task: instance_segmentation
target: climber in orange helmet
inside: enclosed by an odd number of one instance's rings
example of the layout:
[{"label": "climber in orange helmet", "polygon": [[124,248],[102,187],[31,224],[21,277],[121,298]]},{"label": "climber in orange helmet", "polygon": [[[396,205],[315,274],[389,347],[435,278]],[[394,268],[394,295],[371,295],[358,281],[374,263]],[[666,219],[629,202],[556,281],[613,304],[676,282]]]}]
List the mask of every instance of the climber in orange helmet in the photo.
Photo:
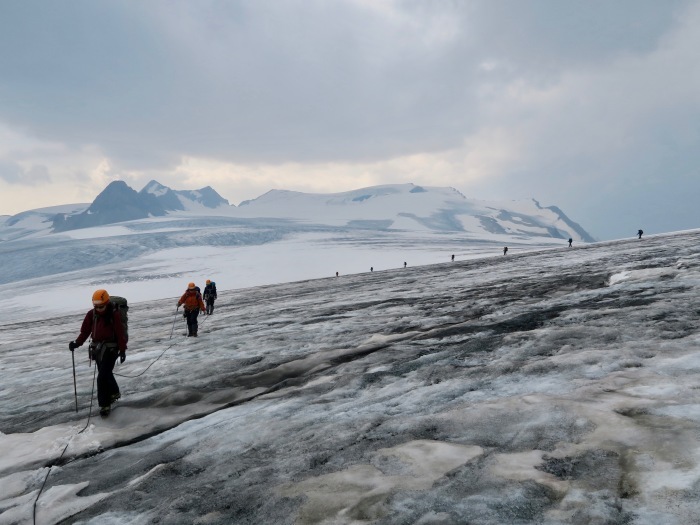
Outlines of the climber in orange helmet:
[{"label": "climber in orange helmet", "polygon": [[185,293],[182,296],[177,303],[177,307],[184,304],[184,316],[187,320],[188,332],[188,337],[197,337],[198,327],[198,323],[197,318],[199,314],[200,310],[206,314],[206,307],[204,303],[199,289],[194,282],[190,282]]}]

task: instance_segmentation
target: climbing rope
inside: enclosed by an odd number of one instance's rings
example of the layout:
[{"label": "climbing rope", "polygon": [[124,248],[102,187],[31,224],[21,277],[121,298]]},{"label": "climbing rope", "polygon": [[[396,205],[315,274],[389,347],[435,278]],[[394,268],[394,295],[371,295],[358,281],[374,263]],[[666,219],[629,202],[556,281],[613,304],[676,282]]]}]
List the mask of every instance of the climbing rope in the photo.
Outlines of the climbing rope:
[{"label": "climbing rope", "polygon": [[[141,372],[135,375],[127,375],[115,373],[113,375],[126,378],[136,378],[141,376],[155,364],[165,353],[169,349],[179,344],[177,340],[171,344],[154,360]],[[93,378],[89,412],[87,421],[84,428],[75,435],[82,434],[89,426],[92,415],[92,410],[94,399],[95,387],[97,368],[97,364],[95,364],[95,368],[93,374]],[[36,508],[40,497],[45,487],[53,465],[49,465],[49,469],[40,488],[33,505],[33,523],[36,525]],[[69,445],[72,438],[71,437],[63,449],[61,453],[54,463],[58,463],[63,457]],[[209,315],[205,317],[199,325],[203,325]],[[171,339],[172,337],[172,329],[171,331]]]},{"label": "climbing rope", "polygon": [[[93,375],[92,391],[91,393],[90,410],[86,424],[76,435],[83,433],[88,427],[91,419],[94,396],[97,365],[95,365],[95,369]],[[36,509],[38,501],[44,489],[53,465],[49,465],[49,469],[46,474],[45,478],[35,499],[33,506],[33,523],[36,525]],[[67,449],[72,439],[71,437],[66,444],[57,460],[54,462],[57,463],[61,460]]]}]

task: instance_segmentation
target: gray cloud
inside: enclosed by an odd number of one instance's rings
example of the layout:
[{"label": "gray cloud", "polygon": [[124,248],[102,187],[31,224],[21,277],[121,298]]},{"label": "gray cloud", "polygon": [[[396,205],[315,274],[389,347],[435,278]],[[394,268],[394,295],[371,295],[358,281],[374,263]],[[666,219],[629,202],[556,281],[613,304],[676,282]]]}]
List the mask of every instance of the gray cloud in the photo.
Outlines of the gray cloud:
[{"label": "gray cloud", "polygon": [[25,170],[22,166],[14,162],[0,159],[0,179],[10,184],[17,185],[23,185],[32,186],[41,184],[51,181],[48,168],[42,165],[34,165]]},{"label": "gray cloud", "polygon": [[[62,142],[74,151],[91,144],[108,156],[112,170],[169,170],[185,155],[242,163],[370,162],[405,155],[455,150],[485,129],[501,128],[525,145],[518,163],[511,163],[497,179],[475,185],[473,189],[505,196],[515,192],[555,203],[585,223],[583,200],[603,203],[599,188],[604,184],[611,190],[609,224],[620,202],[629,209],[628,195],[644,193],[662,171],[668,187],[691,184],[685,174],[697,167],[697,81],[698,59],[693,44],[672,41],[689,19],[698,19],[698,2],[687,0],[560,1],[556,0],[476,0],[460,2],[389,1],[385,2],[292,0],[284,2],[153,1],[143,2],[72,0],[59,3],[28,0],[0,5],[0,121],[44,140]],[[17,172],[5,167],[2,178],[9,181]],[[602,220],[597,235],[606,237]]]},{"label": "gray cloud", "polygon": [[59,4],[31,1],[3,4],[0,31],[0,65],[6,73],[0,83],[3,104],[0,119],[32,130],[38,136],[83,144],[96,143],[127,165],[165,165],[176,162],[182,153],[240,161],[365,160],[454,147],[478,125],[478,89],[495,78],[478,70],[483,60],[500,60],[508,65],[499,82],[506,82],[521,74],[546,74],[580,61],[603,60],[622,52],[646,52],[673,23],[672,2],[503,2],[481,1],[450,4],[414,2],[386,4],[388,13],[351,2],[216,3],[158,2],[144,3],[72,1]]},{"label": "gray cloud", "polygon": [[23,172],[22,168],[18,164],[10,162],[0,160],[0,179],[1,179],[11,184],[16,184],[21,182],[22,178],[21,176]]},{"label": "gray cloud", "polygon": [[581,64],[589,64],[608,60],[623,53],[639,54],[651,52],[657,45],[660,39],[677,23],[677,19],[690,2],[682,1],[659,2],[655,0],[617,1],[600,0],[559,2],[552,0],[502,0],[498,1],[482,0],[473,3],[470,15],[478,39],[486,44],[479,47],[484,54],[492,53],[496,57],[508,60],[520,73],[525,75],[540,71],[552,72]]}]

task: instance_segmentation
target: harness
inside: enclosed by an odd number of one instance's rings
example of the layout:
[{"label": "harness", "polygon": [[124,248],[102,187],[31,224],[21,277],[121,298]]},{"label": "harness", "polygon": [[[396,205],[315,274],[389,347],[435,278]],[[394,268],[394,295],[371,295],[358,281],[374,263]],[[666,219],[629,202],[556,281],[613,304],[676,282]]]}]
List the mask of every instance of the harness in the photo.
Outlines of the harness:
[{"label": "harness", "polygon": [[[115,341],[104,341],[96,342],[95,340],[96,320],[97,314],[93,308],[92,315],[93,313],[93,324],[91,334],[91,341],[88,348],[90,360],[101,361],[106,350],[118,350],[118,343],[116,342],[116,333],[114,326],[113,317],[111,323],[109,320],[109,316],[105,315],[104,320],[105,318],[105,322],[112,325],[113,331],[113,337]],[[114,310],[112,309],[111,314],[114,315]],[[108,312],[105,309],[105,314]]]}]

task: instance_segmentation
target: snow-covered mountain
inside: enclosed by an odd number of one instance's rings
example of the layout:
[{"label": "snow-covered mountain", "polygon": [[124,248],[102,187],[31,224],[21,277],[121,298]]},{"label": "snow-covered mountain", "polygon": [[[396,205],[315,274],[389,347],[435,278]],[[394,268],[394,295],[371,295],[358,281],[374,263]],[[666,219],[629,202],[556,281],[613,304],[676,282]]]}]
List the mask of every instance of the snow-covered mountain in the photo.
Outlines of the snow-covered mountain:
[{"label": "snow-covered mountain", "polygon": [[122,222],[156,216],[165,215],[166,211],[155,197],[148,193],[138,193],[127,185],[124,181],[113,181],[100,193],[86,210],[76,214],[58,214],[53,221],[53,231],[59,232]]},{"label": "snow-covered mountain", "polygon": [[[320,227],[327,226],[378,231],[416,231],[465,234],[475,239],[507,240],[512,236],[523,239],[538,238],[545,240],[571,238],[576,241],[593,242],[594,238],[556,206],[543,207],[535,200],[493,202],[467,198],[455,189],[447,187],[423,187],[410,184],[385,185],[332,194],[313,194],[282,190],[272,190],[258,198],[243,202],[237,207],[231,205],[210,187],[192,191],[171,189],[153,180],[138,193],[122,181],[114,181],[107,186],[86,209],[82,204],[53,215],[51,223],[46,221],[48,209],[24,212],[0,222],[0,238],[9,239],[37,233],[59,232],[158,217],[219,217],[249,219],[278,219]],[[19,222],[38,214],[41,220]]]},{"label": "snow-covered mountain", "polygon": [[34,235],[38,233],[43,234],[51,231],[54,221],[57,216],[65,216],[76,215],[86,210],[90,204],[70,204],[30,210],[11,216],[0,216],[0,242],[10,241]]},{"label": "snow-covered mountain", "polygon": [[510,235],[562,239],[572,238],[578,241],[593,242],[594,238],[579,225],[571,220],[556,206],[542,208],[536,200],[493,202],[469,199],[453,188],[445,187],[423,187],[410,184],[399,184],[370,187],[336,194],[312,194],[280,190],[273,190],[256,199],[242,202],[238,210],[240,216],[253,217],[280,217],[315,221],[328,224],[376,229],[421,230],[440,232],[463,232],[490,238],[494,235]]},{"label": "snow-covered mountain", "polygon": [[54,231],[58,232],[117,223],[153,217],[163,216],[172,211],[196,210],[204,208],[215,208],[221,206],[229,206],[228,201],[224,199],[209,186],[196,191],[175,191],[162,185],[156,181],[149,182],[140,192],[136,192],[123,181],[113,181],[100,193],[86,210],[73,214],[57,214],[54,218],[52,226]]},{"label": "snow-covered mountain", "polygon": [[190,211],[199,210],[203,208],[214,209],[223,206],[229,206],[229,202],[218,194],[214,189],[209,186],[196,190],[173,190],[165,186],[152,179],[140,192],[140,194],[154,195],[165,211]]},{"label": "snow-covered mountain", "polygon": [[[281,524],[357,525],[361,524],[684,525],[698,523],[700,475],[700,231],[668,235],[483,257],[451,262],[445,251],[438,264],[392,268],[284,284],[231,290],[238,273],[264,279],[266,251],[251,251],[258,256],[243,270],[234,252],[218,268],[219,299],[213,316],[201,318],[198,339],[183,337],[184,322],[174,303],[190,277],[212,262],[201,246],[180,260],[179,284],[166,299],[156,299],[152,280],[137,281],[139,289],[152,293],[145,302],[131,301],[128,358],[115,369],[122,397],[107,420],[96,417],[94,377],[84,346],[75,351],[76,390],[68,342],[76,337],[94,288],[105,286],[114,294],[126,295],[141,263],[152,277],[172,272],[173,249],[164,257],[122,267],[102,267],[82,289],[82,308],[68,313],[64,293],[53,296],[47,289],[69,290],[78,282],[73,273],[27,281],[2,290],[0,345],[0,524]],[[298,250],[315,254],[327,268],[337,268],[311,237]],[[387,241],[392,261],[403,261],[408,247],[378,235],[373,242]],[[43,292],[28,308],[22,305],[23,292],[38,288]],[[130,234],[110,238],[127,250]],[[9,323],[7,313],[20,309],[23,317]],[[39,306],[52,308],[36,317]]]}]

